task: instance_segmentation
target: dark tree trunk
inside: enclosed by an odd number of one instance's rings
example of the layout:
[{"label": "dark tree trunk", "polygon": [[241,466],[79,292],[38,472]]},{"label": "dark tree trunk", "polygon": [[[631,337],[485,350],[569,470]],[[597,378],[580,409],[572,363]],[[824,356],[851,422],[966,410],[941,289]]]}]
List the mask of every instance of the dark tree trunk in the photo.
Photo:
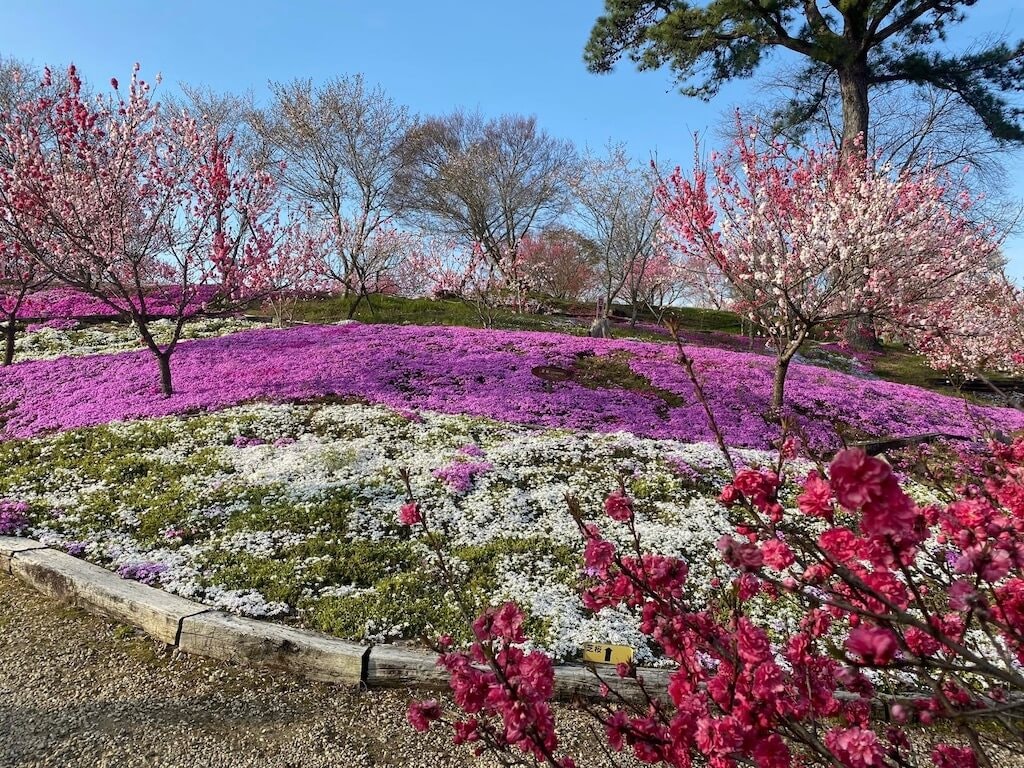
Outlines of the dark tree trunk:
[{"label": "dark tree trunk", "polygon": [[772,393],[771,408],[772,414],[776,416],[780,415],[784,399],[785,383],[789,365],[792,359],[792,354],[785,354],[777,358],[774,372]]},{"label": "dark tree trunk", "polygon": [[170,364],[170,353],[158,353],[157,356],[161,379],[161,387],[164,397],[171,397],[173,394],[172,380]]},{"label": "dark tree trunk", "polygon": [[377,313],[370,295],[368,292],[365,296],[365,301],[368,308],[370,312],[372,318],[377,319]]},{"label": "dark tree trunk", "polygon": [[13,364],[15,352],[16,328],[16,324],[12,318],[5,326],[5,345],[3,363],[4,367]]},{"label": "dark tree trunk", "polygon": [[363,292],[359,290],[356,294],[355,299],[350,306],[347,315],[347,319],[352,320],[356,313],[356,311],[364,296]]},{"label": "dark tree trunk", "polygon": [[[867,135],[870,114],[868,98],[868,71],[866,58],[857,60],[845,67],[839,69],[839,75],[843,117],[843,133],[841,151],[843,157],[851,161],[867,158]],[[877,349],[881,346],[878,339],[873,318],[868,315],[853,318],[847,325],[845,337],[847,344],[856,349]],[[871,266],[866,264],[866,269]]]},{"label": "dark tree trunk", "polygon": [[839,69],[839,77],[843,119],[843,131],[841,151],[845,157],[850,158],[856,156],[865,157],[867,152],[867,135],[869,123],[868,70],[866,58],[855,61],[849,65]]},{"label": "dark tree trunk", "polygon": [[882,351],[882,344],[878,337],[874,319],[871,314],[865,314],[853,318],[846,324],[844,336],[845,343],[855,350]]}]

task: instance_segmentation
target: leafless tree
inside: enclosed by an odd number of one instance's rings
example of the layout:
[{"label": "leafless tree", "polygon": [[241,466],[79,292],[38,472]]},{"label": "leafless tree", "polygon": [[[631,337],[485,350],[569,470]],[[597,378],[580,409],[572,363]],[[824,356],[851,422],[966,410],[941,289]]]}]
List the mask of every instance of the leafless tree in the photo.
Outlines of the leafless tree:
[{"label": "leafless tree", "polygon": [[577,156],[571,143],[554,138],[538,128],[535,117],[508,115],[486,120],[481,115],[458,111],[445,116],[428,119],[411,131],[401,149],[402,167],[396,187],[398,205],[411,219],[427,230],[454,237],[468,246],[477,245],[506,279],[515,281],[520,243],[530,230],[548,225],[566,211],[569,204],[569,178],[576,173]]},{"label": "leafless tree", "polygon": [[634,316],[644,302],[642,286],[644,273],[656,255],[656,234],[660,217],[655,198],[657,174],[650,165],[643,165],[632,159],[621,144],[610,144],[603,154],[587,153],[583,160],[580,173],[574,178],[573,189],[575,204],[574,217],[580,230],[594,245],[597,251],[599,278],[602,286],[604,306],[610,310],[612,303],[622,296],[632,305]]},{"label": "leafless tree", "polygon": [[225,139],[231,138],[234,158],[245,164],[247,171],[271,171],[273,149],[266,138],[255,131],[252,117],[255,111],[253,95],[249,92],[242,94],[215,91],[208,86],[182,83],[178,85],[180,93],[165,100],[168,114],[185,108],[205,124],[218,127],[218,134]]},{"label": "leafless tree", "polygon": [[408,109],[396,102],[379,87],[368,87],[361,75],[337,78],[319,87],[307,80],[270,84],[274,99],[268,108],[252,113],[252,130],[272,147],[271,159],[283,162],[282,184],[299,204],[307,205],[323,217],[334,238],[321,265],[324,278],[340,286],[345,294],[354,297],[348,316],[353,316],[361,300],[377,290],[378,278],[392,269],[401,252],[385,245],[401,240],[395,236],[396,184],[404,159],[398,149],[418,122]]}]

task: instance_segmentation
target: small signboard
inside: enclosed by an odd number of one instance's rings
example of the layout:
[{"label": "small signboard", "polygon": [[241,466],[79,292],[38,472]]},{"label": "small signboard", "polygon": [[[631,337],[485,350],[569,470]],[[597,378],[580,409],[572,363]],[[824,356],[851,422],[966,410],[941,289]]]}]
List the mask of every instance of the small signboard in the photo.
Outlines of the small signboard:
[{"label": "small signboard", "polygon": [[552,382],[560,382],[569,380],[573,378],[573,372],[568,369],[552,365],[544,365],[531,368],[531,374],[542,380],[544,392],[552,392]]},{"label": "small signboard", "polygon": [[531,368],[531,373],[535,376],[544,380],[552,382],[559,382],[568,380],[573,378],[573,371],[559,366],[551,365],[541,365]]},{"label": "small signboard", "polygon": [[585,662],[610,664],[631,663],[634,651],[631,647],[622,645],[601,643],[585,643],[582,647],[582,658]]}]

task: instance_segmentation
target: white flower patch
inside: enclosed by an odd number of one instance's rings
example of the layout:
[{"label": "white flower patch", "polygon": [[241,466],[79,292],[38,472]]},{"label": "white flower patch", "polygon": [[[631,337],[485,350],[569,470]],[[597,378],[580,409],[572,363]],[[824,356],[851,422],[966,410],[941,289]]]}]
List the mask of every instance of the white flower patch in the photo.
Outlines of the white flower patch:
[{"label": "white flower patch", "polygon": [[334,445],[321,442],[305,436],[297,442],[280,446],[268,444],[245,447],[230,447],[222,450],[222,458],[247,485],[287,484],[289,497],[297,499],[308,499],[327,488],[337,486],[341,480],[337,472],[354,459],[350,449],[343,450]]},{"label": "white flower patch", "polygon": [[[82,328],[60,329],[45,326],[39,326],[20,335],[15,342],[16,360],[45,360],[63,357],[76,357],[97,354],[107,354],[145,348],[136,328],[128,323],[112,321],[101,325]],[[182,339],[191,339],[217,337],[245,330],[268,327],[268,324],[237,318],[197,318],[186,323]],[[149,323],[149,328],[157,342],[162,344],[170,341],[173,330],[172,320],[164,319]]]},{"label": "white flower patch", "polygon": [[371,588],[362,588],[351,585],[336,585],[322,588],[316,591],[316,597],[345,597],[362,595],[373,591]]},{"label": "white flower patch", "polygon": [[287,603],[267,601],[259,592],[252,590],[244,590],[224,589],[213,587],[206,590],[204,601],[216,608],[247,616],[261,618],[272,618],[285,615],[291,611]]},{"label": "white flower patch", "polygon": [[218,550],[237,553],[242,553],[265,558],[273,556],[288,548],[304,542],[310,538],[312,534],[294,533],[283,531],[242,531],[218,540],[215,545]]},{"label": "white flower patch", "polygon": [[[716,574],[715,541],[731,529],[716,492],[730,476],[716,445],[639,438],[627,433],[605,434],[546,430],[468,417],[423,412],[413,420],[380,405],[254,405],[185,420],[176,418],[110,425],[111,442],[124,452],[134,436],[150,430],[161,436],[161,447],[136,451],[140,460],[176,470],[181,489],[194,504],[165,518],[134,499],[113,503],[118,489],[85,473],[63,469],[42,488],[25,488],[17,497],[61,512],[33,529],[36,536],[52,546],[73,546],[81,555],[115,569],[141,563],[156,567],[155,583],[171,592],[245,615],[267,617],[306,612],[305,607],[271,600],[249,585],[290,577],[295,583],[282,584],[298,601],[358,597],[375,591],[350,570],[338,569],[325,552],[339,552],[338,543],[374,554],[400,544],[405,559],[376,572],[391,577],[402,568],[415,577],[430,553],[395,517],[406,495],[398,470],[408,471],[413,492],[434,529],[444,532],[452,549],[544,542],[545,553],[499,557],[492,602],[515,599],[550,630],[538,643],[558,658],[572,657],[586,642],[612,642],[632,646],[642,664],[655,659],[629,611],[608,608],[594,615],[582,606],[575,567],[550,557],[551,545],[582,553],[583,541],[565,497],[574,496],[583,515],[628,554],[633,542],[626,526],[604,515],[603,501],[622,479],[635,501],[637,531],[645,550],[685,559],[698,602]],[[364,619],[366,638],[393,638],[402,634],[402,621]],[[751,450],[734,450],[732,459],[742,466],[772,465],[774,454]],[[92,500],[105,501],[101,518],[117,530],[95,530],[96,522],[80,511]],[[438,469],[476,466],[460,488]],[[87,464],[86,449],[66,439],[61,442],[62,458],[81,450]],[[782,636],[791,628],[790,616],[778,616],[777,631]],[[910,490],[916,500],[930,499],[933,494],[915,485]],[[53,448],[53,438],[40,438],[44,458]],[[232,553],[253,568],[230,568]],[[807,472],[811,465],[794,464],[789,476]],[[465,571],[468,563],[452,558],[456,570]]]}]

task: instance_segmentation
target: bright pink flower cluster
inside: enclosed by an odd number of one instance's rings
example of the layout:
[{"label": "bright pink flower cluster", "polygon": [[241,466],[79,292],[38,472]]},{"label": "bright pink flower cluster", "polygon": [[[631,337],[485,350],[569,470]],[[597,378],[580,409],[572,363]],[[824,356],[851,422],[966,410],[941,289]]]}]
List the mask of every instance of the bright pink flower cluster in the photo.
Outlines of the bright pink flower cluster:
[{"label": "bright pink flower cluster", "polygon": [[419,504],[415,501],[411,501],[401,505],[398,517],[399,521],[402,525],[411,526],[421,523],[423,519]]},{"label": "bright pink flower cluster", "polygon": [[[516,645],[526,640],[522,628],[525,617],[514,603],[506,603],[498,607],[489,609],[473,623],[476,640],[468,653],[451,652],[440,655],[439,664],[449,672],[455,702],[468,717],[452,723],[455,743],[486,743],[499,748],[514,747],[540,761],[550,761],[565,768],[573,768],[575,762],[569,757],[556,758],[558,744],[550,702],[553,695],[554,674],[551,660],[539,651],[525,652]],[[442,713],[435,700],[413,703],[409,707],[409,721],[419,730],[426,730],[431,722],[441,719]]]},{"label": "bright pink flower cluster", "polygon": [[[737,530],[718,541],[724,577],[716,594],[693,593],[684,560],[641,551],[631,501],[622,487],[606,499],[606,514],[631,528],[634,550],[625,553],[569,502],[585,539],[583,603],[592,611],[614,606],[638,613],[641,631],[678,665],[664,691],[653,691],[644,707],[605,706],[600,718],[612,750],[631,749],[640,761],[681,766],[783,768],[816,763],[861,768],[919,764],[903,729],[882,727],[874,717],[882,710],[896,724],[954,721],[968,744],[936,744],[930,758],[936,766],[975,768],[983,742],[973,730],[974,719],[991,711],[1016,711],[1024,695],[1024,456],[1024,437],[1008,446],[994,446],[986,475],[964,484],[947,504],[921,508],[903,491],[890,465],[859,450],[841,450],[824,474],[811,473],[787,510],[778,473],[741,469],[721,495]],[[510,604],[488,612],[473,626],[478,640],[471,655],[447,654],[444,663],[452,674],[458,705],[473,716],[493,702],[513,734],[507,740],[539,758],[555,737],[549,709],[540,706],[549,687],[549,664],[534,660],[544,682],[523,682],[526,655],[511,652],[522,639],[522,615]],[[797,622],[782,632],[763,622],[764,599],[800,609]],[[512,678],[486,669],[488,644],[497,639],[499,667],[512,665]],[[460,723],[455,734],[479,733],[476,719]],[[1001,736],[1023,747],[1012,720]],[[878,690],[901,690],[897,699],[880,699]]]},{"label": "bright pink flower cluster", "polygon": [[778,521],[782,515],[782,508],[776,497],[779,486],[779,477],[774,472],[749,469],[744,469],[736,473],[732,483],[726,485],[721,494],[720,501],[728,507],[742,497],[762,511],[771,515],[773,520]]},{"label": "bright pink flower cluster", "polygon": [[621,522],[625,522],[631,520],[633,516],[633,512],[632,501],[623,489],[619,489],[608,496],[605,501],[605,511],[611,519]]},{"label": "bright pink flower cluster", "polygon": [[[844,718],[850,724],[864,724],[865,709],[859,701],[841,701],[834,693],[841,688],[839,663],[815,651],[815,641],[829,625],[827,621],[810,622],[783,647],[774,646],[765,630],[746,617],[734,614],[723,621],[717,606],[690,606],[686,586],[688,567],[681,559],[645,553],[639,556],[623,555],[591,525],[586,527],[585,565],[594,582],[584,591],[584,604],[594,610],[617,604],[641,611],[641,629],[680,667],[669,679],[670,710],[663,700],[642,713],[613,712],[606,721],[607,739],[615,751],[630,746],[639,760],[689,766],[698,755],[712,765],[731,766],[744,757],[769,768],[791,765],[791,749],[776,731],[783,722],[810,715]],[[766,557],[754,544],[722,537],[723,557],[745,572],[736,579],[740,594],[750,598],[760,585],[754,576]],[[852,679],[859,685],[869,685],[857,674]],[[768,556],[778,564],[778,551]]]}]

